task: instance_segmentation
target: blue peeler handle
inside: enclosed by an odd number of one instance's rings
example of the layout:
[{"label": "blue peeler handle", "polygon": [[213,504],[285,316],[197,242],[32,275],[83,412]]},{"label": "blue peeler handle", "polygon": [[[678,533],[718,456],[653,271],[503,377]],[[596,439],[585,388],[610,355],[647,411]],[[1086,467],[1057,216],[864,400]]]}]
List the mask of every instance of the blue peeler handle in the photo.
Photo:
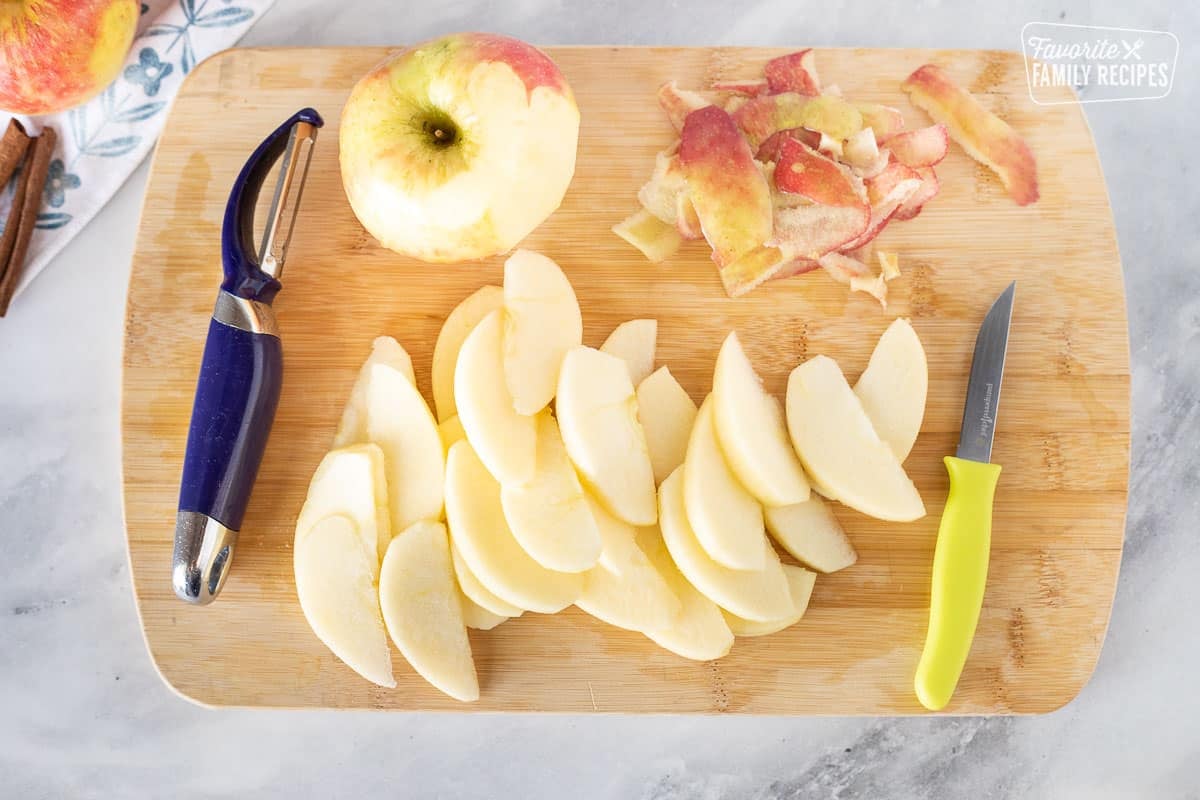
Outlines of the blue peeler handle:
[{"label": "blue peeler handle", "polygon": [[[233,186],[226,208],[222,234],[222,255],[224,275],[210,324],[201,363],[186,447],[177,514],[172,575],[175,592],[184,601],[203,604],[213,600],[222,587],[276,411],[282,380],[282,347],[271,303],[281,286],[278,279],[290,231],[282,235],[277,228],[287,202],[295,197],[286,212],[294,219],[300,186],[293,186],[298,160],[305,169],[315,131],[324,123],[316,111],[308,107],[295,114],[268,136],[250,156]],[[287,153],[266,227],[261,257],[254,248],[254,214],[261,187],[277,161]]]}]

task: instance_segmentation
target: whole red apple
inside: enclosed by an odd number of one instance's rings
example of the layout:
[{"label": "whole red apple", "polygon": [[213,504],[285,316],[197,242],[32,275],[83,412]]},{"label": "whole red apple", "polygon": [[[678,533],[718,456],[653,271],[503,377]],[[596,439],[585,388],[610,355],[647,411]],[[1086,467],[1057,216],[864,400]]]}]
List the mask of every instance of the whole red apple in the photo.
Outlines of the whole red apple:
[{"label": "whole red apple", "polygon": [[117,76],[131,45],[139,15],[138,0],[4,0],[0,5],[0,109],[13,113],[35,115],[54,113],[82,103],[101,91]]}]

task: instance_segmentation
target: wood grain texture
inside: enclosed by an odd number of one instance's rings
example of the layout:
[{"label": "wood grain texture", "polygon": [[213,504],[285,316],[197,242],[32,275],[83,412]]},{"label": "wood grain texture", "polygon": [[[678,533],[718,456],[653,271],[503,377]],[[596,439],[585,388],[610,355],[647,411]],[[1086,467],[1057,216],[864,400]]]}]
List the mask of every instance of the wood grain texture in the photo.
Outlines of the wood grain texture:
[{"label": "wood grain texture", "polygon": [[[156,153],[132,269],[126,324],[123,417],[125,511],[133,579],[148,647],[164,679],[186,697],[210,705],[585,712],[725,712],[782,714],[921,714],[910,686],[926,628],[931,556],[948,481],[940,460],[955,448],[975,332],[992,299],[1013,278],[1019,283],[993,458],[1005,467],[997,493],[991,570],[977,638],[949,713],[1028,713],[1053,711],[1076,695],[1093,670],[1107,626],[1123,541],[1129,438],[1129,360],[1122,276],[1104,180],[1080,106],[1034,106],[1029,99],[1020,56],[1001,52],[824,49],[818,57],[821,76],[854,99],[901,107],[911,127],[927,123],[898,86],[921,63],[938,62],[1027,138],[1039,162],[1042,200],[1026,209],[1013,205],[994,176],[954,147],[939,170],[943,192],[916,220],[888,227],[878,245],[899,252],[904,277],[892,283],[888,310],[818,274],[781,282],[737,300],[725,299],[706,247],[693,242],[666,264],[652,266],[608,228],[636,208],[635,193],[673,133],[654,102],[656,86],[668,79],[696,88],[715,78],[758,74],[762,62],[784,51],[759,49],[551,48],[576,91],[583,118],[577,175],[561,209],[523,244],[553,256],[569,274],[584,309],[586,343],[598,346],[619,321],[651,315],[659,319],[659,356],[698,401],[708,391],[716,352],[728,329],[736,329],[771,390],[779,392],[794,365],[821,352],[837,358],[852,381],[862,370],[878,337],[895,316],[910,317],[929,354],[930,394],[924,429],[906,465],[926,500],[929,516],[913,524],[887,524],[836,508],[861,557],[856,567],[818,580],[808,615],[799,625],[774,636],[739,640],[729,657],[693,664],[573,609],[556,616],[530,614],[472,638],[482,689],[481,701],[466,707],[434,691],[395,654],[397,690],[373,687],[336,660],[306,626],[291,579],[293,527],[312,472],[330,444],[344,400],[375,335],[392,334],[409,350],[427,398],[432,347],[443,318],[469,291],[501,279],[502,258],[449,267],[421,264],[381,249],[356,222],[342,192],[337,164],[338,113],[355,79],[386,54],[385,49],[233,50],[199,65],[181,90]],[[169,581],[175,502],[195,380],[219,273],[219,226],[227,192],[248,153],[277,123],[305,104],[325,114],[277,307],[287,361],[280,408],[226,587],[214,606],[194,609],[174,599]]]}]

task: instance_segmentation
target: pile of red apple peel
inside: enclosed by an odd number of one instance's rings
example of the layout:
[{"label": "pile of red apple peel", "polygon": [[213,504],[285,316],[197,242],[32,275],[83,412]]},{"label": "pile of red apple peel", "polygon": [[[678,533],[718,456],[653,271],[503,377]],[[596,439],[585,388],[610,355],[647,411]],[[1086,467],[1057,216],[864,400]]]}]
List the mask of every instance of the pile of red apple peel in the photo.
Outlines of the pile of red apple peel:
[{"label": "pile of red apple peel", "polygon": [[706,240],[728,296],[738,297],[765,282],[821,269],[853,291],[866,291],[886,307],[887,283],[901,274],[896,253],[875,252],[878,269],[870,265],[870,245],[889,223],[914,219],[941,190],[935,167],[946,157],[951,138],[971,157],[995,171],[1015,202],[1023,206],[1038,200],[1036,162],[1024,140],[936,66],[929,63],[914,71],[901,85],[913,104],[932,117],[934,125],[908,129],[901,111],[885,105],[847,101],[836,86],[821,87],[811,48],[768,61],[762,78],[717,81],[704,93],[679,88],[673,80],[660,87],[658,99],[680,138],[658,155],[652,176],[637,194],[643,208],[612,229],[655,263],[672,256],[686,240]]}]

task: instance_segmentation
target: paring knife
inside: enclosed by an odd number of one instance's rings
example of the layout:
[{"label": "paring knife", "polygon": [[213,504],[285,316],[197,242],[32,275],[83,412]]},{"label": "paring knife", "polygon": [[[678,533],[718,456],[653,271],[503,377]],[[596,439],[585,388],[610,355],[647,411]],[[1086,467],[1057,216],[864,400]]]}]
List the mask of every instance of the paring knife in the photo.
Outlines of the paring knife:
[{"label": "paring knife", "polygon": [[[284,122],[257,147],[237,177],[226,206],[221,241],[224,278],[217,297],[202,358],[185,453],[175,533],[172,580],[178,598],[197,604],[209,604],[222,588],[276,410],[282,379],[282,348],[271,304],[277,292],[318,128],[324,123],[317,111],[306,107]],[[255,207],[263,184],[279,158],[283,158],[258,252],[254,242]]]},{"label": "paring knife", "polygon": [[917,698],[928,710],[942,710],[952,697],[972,643],[980,613],[988,569],[994,491],[1002,468],[990,460],[1015,292],[1015,281],[994,301],[977,335],[956,456],[947,456],[944,460],[951,482],[938,533],[933,564],[929,627],[914,683]]}]

